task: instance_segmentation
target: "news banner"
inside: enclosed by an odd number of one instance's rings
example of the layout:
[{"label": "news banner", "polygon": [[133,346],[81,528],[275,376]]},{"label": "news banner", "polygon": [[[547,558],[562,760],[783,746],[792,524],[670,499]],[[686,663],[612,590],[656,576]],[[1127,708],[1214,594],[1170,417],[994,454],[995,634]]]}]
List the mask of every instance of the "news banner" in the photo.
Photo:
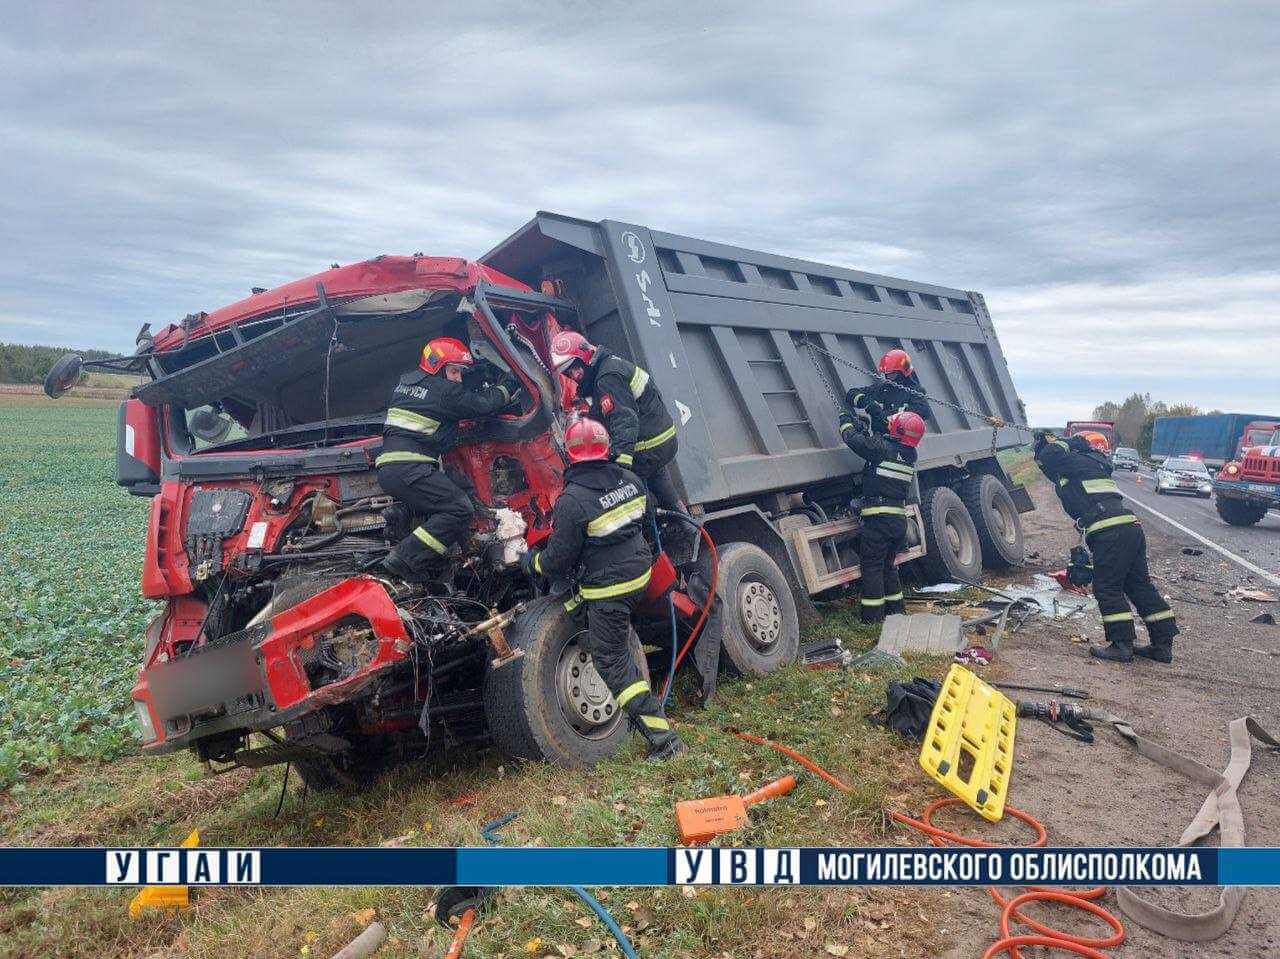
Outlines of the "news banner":
[{"label": "news banner", "polygon": [[949,848],[857,847],[827,848],[593,847],[547,848],[476,847],[450,848],[363,847],[159,848],[0,847],[0,886],[200,885],[317,886],[465,885],[492,886],[832,885],[1280,885],[1280,848]]}]

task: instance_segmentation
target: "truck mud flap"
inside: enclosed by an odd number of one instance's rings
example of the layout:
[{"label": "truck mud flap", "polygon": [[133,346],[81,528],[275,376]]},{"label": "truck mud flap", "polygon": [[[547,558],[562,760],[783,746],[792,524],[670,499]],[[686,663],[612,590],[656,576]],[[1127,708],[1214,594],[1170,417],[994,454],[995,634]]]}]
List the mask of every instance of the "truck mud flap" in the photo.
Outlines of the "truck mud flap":
[{"label": "truck mud flap", "polygon": [[1034,511],[1035,507],[1030,495],[1025,486],[1017,485],[1006,487],[1015,506],[1020,514]]},{"label": "truck mud flap", "polygon": [[1013,759],[1017,715],[1015,703],[962,666],[954,664],[949,671],[936,700],[918,762],[924,772],[988,821],[999,821],[1003,816]]}]

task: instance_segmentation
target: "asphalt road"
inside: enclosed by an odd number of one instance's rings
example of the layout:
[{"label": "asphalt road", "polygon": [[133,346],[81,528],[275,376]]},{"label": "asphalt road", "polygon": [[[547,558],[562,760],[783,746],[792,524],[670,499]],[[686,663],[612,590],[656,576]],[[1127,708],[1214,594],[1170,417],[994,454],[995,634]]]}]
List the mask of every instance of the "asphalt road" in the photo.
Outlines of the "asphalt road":
[{"label": "asphalt road", "polygon": [[1192,538],[1143,507],[1147,507],[1193,531],[1280,579],[1280,515],[1273,511],[1254,527],[1233,527],[1218,516],[1211,498],[1202,499],[1186,494],[1156,495],[1154,473],[1143,468],[1138,473],[1118,470],[1112,474],[1123,494],[1137,502],[1136,513],[1147,523],[1156,523],[1174,537],[1183,536],[1189,545],[1197,545]]}]

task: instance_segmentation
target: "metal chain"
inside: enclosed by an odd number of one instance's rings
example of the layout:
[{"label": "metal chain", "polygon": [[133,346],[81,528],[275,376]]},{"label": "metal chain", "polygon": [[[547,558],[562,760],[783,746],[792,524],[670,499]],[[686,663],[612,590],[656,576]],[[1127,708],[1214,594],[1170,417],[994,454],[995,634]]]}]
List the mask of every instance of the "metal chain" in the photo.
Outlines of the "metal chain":
[{"label": "metal chain", "polygon": [[[979,417],[992,427],[990,454],[994,457],[997,447],[999,429],[1003,427],[1011,428],[1022,433],[1033,435],[1033,431],[1018,424],[1009,423],[998,417],[962,406],[940,398],[928,395],[923,391],[903,384],[893,383],[896,388],[918,397],[932,404],[937,404],[967,415]],[[829,395],[838,406],[843,406],[842,402],[837,396],[814,354],[822,353],[832,360],[870,377],[874,380],[886,383],[890,382],[884,374],[877,370],[869,370],[861,367],[844,357],[831,352],[813,343],[806,331],[801,342],[808,350],[812,362]]]}]

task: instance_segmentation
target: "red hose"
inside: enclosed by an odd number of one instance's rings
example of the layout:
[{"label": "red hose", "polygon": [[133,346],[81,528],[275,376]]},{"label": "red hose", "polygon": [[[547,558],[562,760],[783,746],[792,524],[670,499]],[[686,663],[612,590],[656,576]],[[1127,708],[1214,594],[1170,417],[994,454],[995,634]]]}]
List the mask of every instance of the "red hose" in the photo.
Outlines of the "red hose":
[{"label": "red hose", "polygon": [[442,959],[460,959],[465,944],[472,930],[476,916],[476,908],[468,908],[463,912],[448,949]]},{"label": "red hose", "polygon": [[664,700],[680,664],[696,639],[705,623],[714,600],[718,581],[718,570],[719,564],[718,553],[711,537],[703,527],[699,526],[698,530],[707,545],[711,557],[710,580],[707,597],[699,617],[686,641],[680,650],[671,671],[666,680],[659,698]]},{"label": "red hose", "polygon": [[[986,891],[1001,908],[1000,927],[1001,938],[982,955],[984,959],[1007,953],[1010,959],[1021,959],[1020,946],[1040,946],[1066,951],[1092,959],[1109,959],[1098,949],[1116,946],[1124,942],[1126,934],[1121,922],[1112,914],[1092,901],[1104,895],[1108,887],[1101,886],[1079,892],[1071,892],[1035,886],[1027,887],[1030,891],[1006,900],[997,887],[989,886]],[[1090,913],[1106,922],[1114,931],[1106,937],[1085,937],[1062,932],[1021,914],[1017,907],[1033,901],[1057,902]],[[958,834],[933,825],[932,816],[940,809],[963,804],[959,798],[946,797],[934,801],[927,806],[919,820],[897,812],[890,812],[891,819],[926,834],[934,846],[957,845],[984,848],[999,848],[1001,844]],[[781,752],[844,792],[852,792],[851,788],[804,755],[773,741],[731,729],[732,734],[748,742],[769,747]],[[1047,831],[1043,824],[1024,811],[1006,805],[1004,811],[1035,829],[1036,838],[1030,845],[1040,847],[1047,845]],[[1011,923],[1016,921],[1030,927],[1040,935],[1013,936],[1010,931]]]}]

